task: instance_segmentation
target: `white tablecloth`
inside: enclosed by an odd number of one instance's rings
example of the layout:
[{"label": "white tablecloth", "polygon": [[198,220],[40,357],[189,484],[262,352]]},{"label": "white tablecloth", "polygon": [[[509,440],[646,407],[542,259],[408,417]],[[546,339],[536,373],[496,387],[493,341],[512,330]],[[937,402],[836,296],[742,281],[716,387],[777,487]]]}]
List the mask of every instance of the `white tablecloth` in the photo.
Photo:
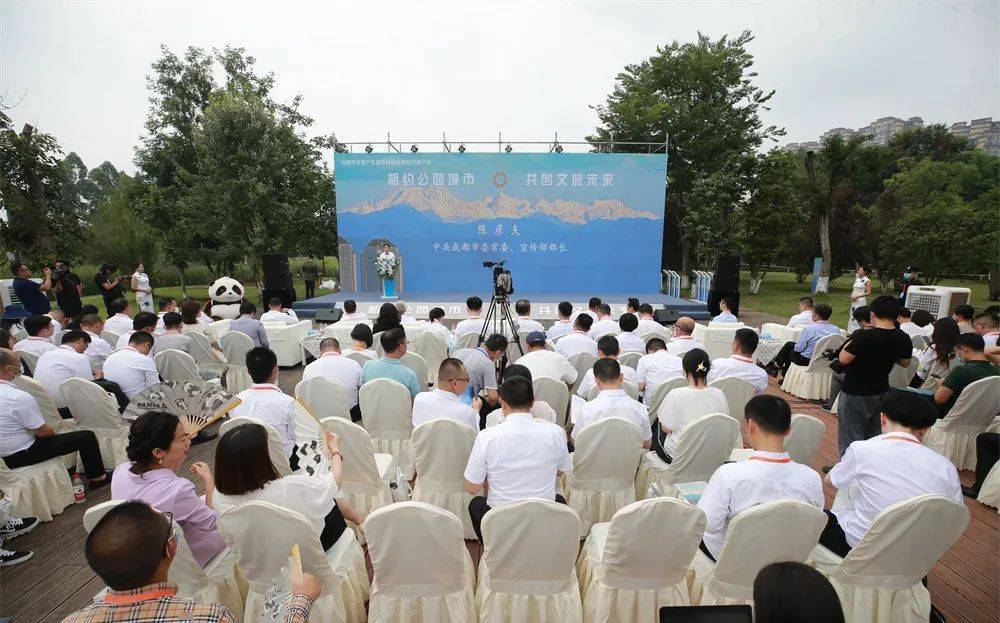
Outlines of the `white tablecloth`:
[{"label": "white tablecloth", "polygon": [[753,355],[754,360],[766,366],[773,361],[781,349],[785,342],[779,339],[760,339],[758,346]]}]

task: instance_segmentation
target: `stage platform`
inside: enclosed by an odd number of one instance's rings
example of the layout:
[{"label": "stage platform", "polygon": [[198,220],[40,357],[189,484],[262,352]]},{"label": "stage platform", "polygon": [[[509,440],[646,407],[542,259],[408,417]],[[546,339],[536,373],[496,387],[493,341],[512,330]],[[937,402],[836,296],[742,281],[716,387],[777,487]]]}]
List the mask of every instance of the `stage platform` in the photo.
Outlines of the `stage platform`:
[{"label": "stage platform", "polygon": [[[641,302],[648,303],[655,309],[664,309],[679,316],[689,316],[697,320],[709,320],[710,316],[706,305],[692,300],[660,294],[629,295],[617,294],[558,292],[515,292],[510,298],[511,304],[522,298],[528,299],[532,305],[531,317],[538,320],[557,320],[557,304],[562,301],[570,301],[576,309],[585,309],[590,298],[596,296],[611,306],[613,315],[617,316],[625,312],[625,304],[628,296],[637,296]],[[448,320],[459,320],[466,317],[465,301],[469,296],[478,295],[487,303],[492,293],[466,292],[436,292],[402,293],[399,299],[407,304],[407,313],[414,316],[419,320],[426,320],[429,310],[434,307],[442,307]],[[350,299],[358,303],[358,311],[367,313],[371,319],[377,317],[379,308],[383,303],[395,301],[381,299],[378,293],[368,292],[338,292],[295,302],[293,308],[298,316],[312,319],[318,309],[342,308],[343,301]]]}]

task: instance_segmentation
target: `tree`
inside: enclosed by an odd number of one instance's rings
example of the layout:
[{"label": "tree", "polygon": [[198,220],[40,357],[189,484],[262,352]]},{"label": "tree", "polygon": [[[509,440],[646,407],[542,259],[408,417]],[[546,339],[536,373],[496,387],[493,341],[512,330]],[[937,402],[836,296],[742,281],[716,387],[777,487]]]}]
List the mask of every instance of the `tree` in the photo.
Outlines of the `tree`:
[{"label": "tree", "polygon": [[112,195],[100,200],[95,207],[87,241],[88,257],[95,262],[108,262],[121,267],[130,267],[134,262],[142,261],[145,265],[147,273],[153,272],[157,258],[157,233],[151,230],[135,213],[132,198],[144,192],[139,183],[122,174],[120,182]]},{"label": "tree", "polygon": [[[700,33],[695,43],[682,43],[675,41],[644,61],[626,66],[618,75],[612,92],[603,104],[595,107],[600,124],[587,140],[593,142],[663,142],[669,134],[669,154],[666,226],[683,223],[688,211],[700,209],[690,196],[697,183],[752,155],[766,141],[784,135],[784,130],[775,126],[765,126],[758,115],[774,94],[754,86],[753,56],[745,49],[754,38],[748,30],[733,39],[724,36],[715,41]],[[682,240],[683,272],[687,273],[689,256],[695,243],[688,237]],[[633,146],[616,144],[613,151],[633,151]]]}]

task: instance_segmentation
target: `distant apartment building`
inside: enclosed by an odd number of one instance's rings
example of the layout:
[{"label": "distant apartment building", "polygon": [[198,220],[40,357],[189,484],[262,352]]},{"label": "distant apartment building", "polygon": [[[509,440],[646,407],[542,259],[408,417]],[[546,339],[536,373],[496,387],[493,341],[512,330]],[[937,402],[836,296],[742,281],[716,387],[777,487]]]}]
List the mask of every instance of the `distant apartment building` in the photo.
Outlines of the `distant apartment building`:
[{"label": "distant apartment building", "polygon": [[839,127],[828,130],[820,138],[820,143],[824,142],[828,138],[834,136],[839,136],[846,141],[852,138],[857,133],[854,129]]},{"label": "distant apartment building", "polygon": [[992,117],[974,119],[970,122],[960,122],[952,124],[949,129],[952,134],[966,138],[976,147],[982,149],[993,156],[1000,156],[1000,121],[993,121]]},{"label": "distant apartment building", "polygon": [[922,118],[918,117],[912,117],[906,120],[895,117],[884,117],[875,121],[868,125],[858,129],[856,133],[867,135],[871,137],[868,142],[881,146],[887,145],[893,136],[905,130],[923,127],[924,123]]},{"label": "distant apartment building", "polygon": [[338,237],[338,250],[340,285],[341,292],[358,292],[358,284],[357,258],[352,246],[344,237]]},{"label": "distant apartment building", "polygon": [[[810,141],[786,144],[782,149],[789,152],[812,151],[819,150],[825,140],[832,136],[839,136],[845,140],[861,134],[869,136],[869,144],[886,146],[895,135],[905,130],[924,127],[924,120],[920,117],[912,117],[905,119],[894,117],[884,117],[856,130],[843,127],[833,128],[822,134],[819,141]],[[1000,121],[994,121],[992,117],[972,119],[971,122],[952,123],[948,130],[954,135],[966,138],[977,148],[981,149],[994,156],[1000,156]]]},{"label": "distant apartment building", "polygon": [[788,152],[796,152],[817,151],[821,148],[821,144],[817,141],[806,141],[808,142],[794,143],[789,143],[782,147],[781,149]]}]

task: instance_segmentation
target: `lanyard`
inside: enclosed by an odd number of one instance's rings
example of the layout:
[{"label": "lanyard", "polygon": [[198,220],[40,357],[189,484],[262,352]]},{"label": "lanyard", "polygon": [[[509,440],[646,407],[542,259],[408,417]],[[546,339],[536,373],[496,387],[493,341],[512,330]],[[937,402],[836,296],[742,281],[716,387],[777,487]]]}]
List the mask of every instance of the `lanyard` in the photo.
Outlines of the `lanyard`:
[{"label": "lanyard", "polygon": [[882,439],[889,439],[905,441],[910,443],[914,443],[922,446],[921,442],[902,435],[887,434]]},{"label": "lanyard", "polygon": [[125,595],[107,594],[104,598],[103,602],[114,605],[126,605],[156,599],[160,599],[166,597],[172,597],[177,593],[176,589],[170,588],[160,588],[133,595]]},{"label": "lanyard", "polygon": [[747,460],[754,460],[773,463],[790,463],[791,459],[787,457],[779,459],[767,457],[760,456],[752,456]]}]

